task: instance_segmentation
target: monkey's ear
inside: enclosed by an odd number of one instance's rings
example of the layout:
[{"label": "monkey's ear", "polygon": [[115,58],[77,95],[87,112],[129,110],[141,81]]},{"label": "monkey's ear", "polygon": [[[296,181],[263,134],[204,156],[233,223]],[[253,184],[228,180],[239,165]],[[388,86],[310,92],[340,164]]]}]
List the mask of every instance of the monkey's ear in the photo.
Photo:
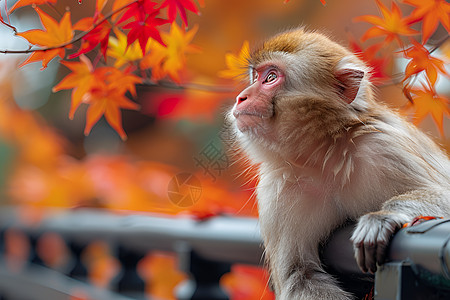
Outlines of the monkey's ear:
[{"label": "monkey's ear", "polygon": [[358,69],[348,68],[342,68],[344,69],[339,69],[335,71],[335,76],[337,80],[337,86],[338,92],[342,100],[348,104],[349,104],[355,99],[361,84],[361,82],[364,76],[364,71]]}]

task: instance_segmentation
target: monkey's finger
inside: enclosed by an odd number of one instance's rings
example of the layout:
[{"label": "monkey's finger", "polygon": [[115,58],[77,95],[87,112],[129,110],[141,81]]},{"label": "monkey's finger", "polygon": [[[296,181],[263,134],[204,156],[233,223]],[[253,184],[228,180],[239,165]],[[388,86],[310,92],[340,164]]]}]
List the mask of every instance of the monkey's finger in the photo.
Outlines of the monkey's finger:
[{"label": "monkey's finger", "polygon": [[369,242],[369,243],[365,245],[365,260],[366,268],[367,268],[369,272],[374,273],[376,272],[376,251],[377,247],[375,243],[371,242]]},{"label": "monkey's finger", "polygon": [[386,240],[379,240],[377,244],[376,258],[376,262],[381,265],[382,264],[385,262],[387,249],[388,241]]},{"label": "monkey's finger", "polygon": [[365,253],[363,244],[362,241],[359,245],[355,245],[355,249],[354,247],[355,253],[355,257],[358,265],[361,270],[365,273],[368,271],[366,267],[365,260]]}]

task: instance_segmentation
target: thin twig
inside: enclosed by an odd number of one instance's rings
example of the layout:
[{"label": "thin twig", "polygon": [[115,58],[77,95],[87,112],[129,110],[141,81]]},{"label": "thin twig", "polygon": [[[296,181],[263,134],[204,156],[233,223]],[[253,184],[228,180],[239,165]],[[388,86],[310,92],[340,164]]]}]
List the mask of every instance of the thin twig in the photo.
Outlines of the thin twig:
[{"label": "thin twig", "polygon": [[48,7],[52,9],[58,16],[62,18],[63,16],[63,15],[55,6],[55,5],[49,2],[46,3]]},{"label": "thin twig", "polygon": [[[135,0],[122,7],[111,12],[107,15],[101,19],[88,30],[83,32],[71,40],[67,42],[57,46],[47,47],[36,49],[31,48],[26,50],[0,50],[0,53],[7,54],[25,54],[40,51],[45,51],[57,49],[64,48],[75,43],[79,41],[93,30],[102,23],[113,16],[114,14],[118,13],[124,9],[138,2],[140,0]],[[2,23],[11,28],[17,33],[17,31],[15,28],[4,22]]]}]

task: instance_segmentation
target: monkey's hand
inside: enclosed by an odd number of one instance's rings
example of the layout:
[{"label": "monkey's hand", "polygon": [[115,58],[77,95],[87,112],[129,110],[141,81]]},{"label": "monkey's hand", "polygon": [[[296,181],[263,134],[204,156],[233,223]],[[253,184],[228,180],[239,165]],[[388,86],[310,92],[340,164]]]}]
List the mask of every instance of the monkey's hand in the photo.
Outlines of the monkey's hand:
[{"label": "monkey's hand", "polygon": [[379,211],[364,215],[360,218],[351,238],[355,253],[355,257],[359,266],[363,272],[368,272],[375,273],[377,269],[377,263],[381,264],[384,262],[386,254],[386,249],[393,234],[402,227],[402,225],[410,220],[408,216],[404,214],[386,211]]}]

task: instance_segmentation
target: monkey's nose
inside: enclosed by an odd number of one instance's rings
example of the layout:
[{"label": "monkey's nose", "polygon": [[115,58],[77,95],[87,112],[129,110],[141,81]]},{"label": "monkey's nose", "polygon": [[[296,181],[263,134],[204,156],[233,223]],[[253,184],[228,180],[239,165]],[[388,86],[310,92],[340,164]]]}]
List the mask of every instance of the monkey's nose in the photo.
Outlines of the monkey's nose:
[{"label": "monkey's nose", "polygon": [[237,99],[237,103],[238,105],[246,100],[247,100],[248,97],[246,96],[238,96]]}]

